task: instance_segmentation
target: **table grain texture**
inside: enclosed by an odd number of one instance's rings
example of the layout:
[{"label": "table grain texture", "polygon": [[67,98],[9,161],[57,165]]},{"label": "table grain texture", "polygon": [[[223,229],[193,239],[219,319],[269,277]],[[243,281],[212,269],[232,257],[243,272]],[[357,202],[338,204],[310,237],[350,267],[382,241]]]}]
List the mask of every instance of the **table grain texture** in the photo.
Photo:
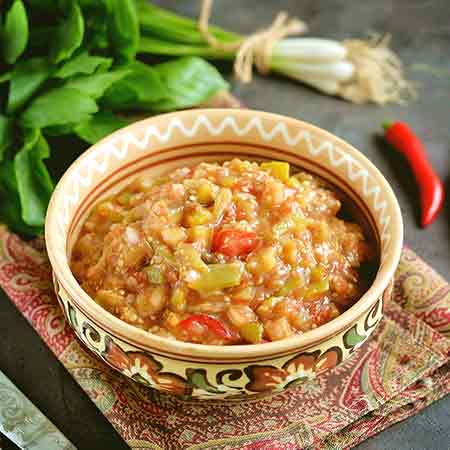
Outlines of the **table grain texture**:
[{"label": "table grain texture", "polygon": [[[304,86],[276,76],[265,78],[257,76],[250,85],[239,85],[230,78],[232,90],[248,107],[287,115],[307,121],[326,129],[348,141],[367,156],[381,171],[392,185],[402,209],[405,228],[405,242],[448,280],[450,269],[450,211],[448,199],[444,210],[436,222],[425,231],[418,227],[419,207],[417,190],[410,171],[402,158],[385,145],[380,136],[382,121],[398,119],[408,122],[426,144],[433,164],[450,192],[450,0],[245,0],[215,0],[212,22],[245,34],[269,23],[277,12],[282,9],[306,21],[310,27],[310,36],[335,38],[340,39],[365,36],[369,31],[390,32],[393,37],[392,44],[407,67],[409,77],[419,83],[419,99],[409,105],[379,107],[372,105],[357,106],[322,95]],[[0,367],[13,381],[80,450],[119,450],[128,448],[110,425],[11,303],[0,289]],[[417,415],[391,427],[358,446],[358,450],[448,450],[450,446],[450,398],[435,403]],[[156,3],[193,17],[197,14],[199,2],[168,0]],[[53,169],[57,172],[73,158],[79,146],[68,140],[58,150],[59,160]],[[6,441],[2,443],[4,450],[16,448]],[[230,65],[220,65],[221,69],[230,75]]]}]

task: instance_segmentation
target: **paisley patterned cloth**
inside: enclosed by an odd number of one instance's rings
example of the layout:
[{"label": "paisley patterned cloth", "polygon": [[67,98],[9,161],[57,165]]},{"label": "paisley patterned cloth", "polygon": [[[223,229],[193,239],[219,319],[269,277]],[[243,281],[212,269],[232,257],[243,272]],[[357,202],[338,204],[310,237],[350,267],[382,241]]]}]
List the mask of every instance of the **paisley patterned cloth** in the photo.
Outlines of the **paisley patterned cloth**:
[{"label": "paisley patterned cloth", "polygon": [[314,380],[272,397],[238,403],[183,402],[173,397],[160,394],[119,375],[90,353],[78,341],[65,320],[53,293],[50,268],[41,242],[26,243],[0,226],[0,284],[17,307],[132,449],[243,449],[247,450],[340,449],[352,447],[389,426],[412,415],[450,392],[450,285],[406,247],[396,274],[393,298],[386,306],[385,316],[372,337],[355,352],[354,356],[326,375],[320,375]]}]

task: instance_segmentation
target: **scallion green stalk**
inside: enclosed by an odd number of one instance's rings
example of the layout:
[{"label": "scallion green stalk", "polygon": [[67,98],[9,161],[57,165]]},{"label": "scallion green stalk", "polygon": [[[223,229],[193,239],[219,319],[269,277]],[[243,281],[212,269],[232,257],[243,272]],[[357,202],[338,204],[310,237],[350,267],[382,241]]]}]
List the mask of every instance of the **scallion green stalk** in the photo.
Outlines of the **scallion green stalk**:
[{"label": "scallion green stalk", "polygon": [[[355,103],[375,102],[381,104],[390,102],[401,103],[403,93],[407,96],[413,96],[413,87],[404,77],[402,66],[398,58],[388,47],[388,40],[376,38],[367,41],[361,40],[350,40],[343,43],[328,39],[300,37],[300,38],[283,38],[274,45],[269,66],[270,70],[309,85],[329,95],[338,95]],[[156,6],[145,0],[135,0],[138,9],[141,31],[140,52],[144,53],[173,56],[198,56],[210,59],[232,60],[236,55],[237,49],[232,51],[220,47],[216,48],[209,45],[199,30],[197,21],[179,15]],[[209,26],[208,31],[220,44],[228,44],[242,40],[246,37],[215,26]]]},{"label": "scallion green stalk", "polygon": [[[312,38],[286,38],[276,43],[273,49],[270,69],[276,72],[306,83],[329,94],[338,92],[338,83],[347,81],[353,76],[354,70],[352,63],[346,61],[347,51],[343,45],[333,40]],[[139,48],[142,53],[146,53],[173,56],[198,56],[211,59],[221,59],[230,60],[234,58],[235,52],[212,47],[207,43],[198,28],[197,22],[160,8],[144,0],[135,0],[137,4],[142,35]],[[229,32],[218,27],[211,26],[208,31],[221,43],[225,44],[242,40],[244,36]]]}]

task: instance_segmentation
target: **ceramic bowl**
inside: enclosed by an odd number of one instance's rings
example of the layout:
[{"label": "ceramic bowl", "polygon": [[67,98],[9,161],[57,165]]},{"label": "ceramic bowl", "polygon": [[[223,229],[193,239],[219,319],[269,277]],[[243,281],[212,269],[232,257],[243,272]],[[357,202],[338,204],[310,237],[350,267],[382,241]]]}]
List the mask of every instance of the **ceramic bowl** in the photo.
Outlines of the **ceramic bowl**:
[{"label": "ceramic bowl", "polygon": [[[189,399],[240,399],[282,390],[335,367],[347,358],[368,338],[382,318],[383,304],[390,295],[391,281],[400,256],[403,230],[400,209],[390,186],[373,164],[349,144],[335,136],[310,124],[289,118],[264,112],[247,110],[210,109],[184,111],[153,117],[133,124],[107,137],[82,154],[68,170],[57,185],[50,203],[46,223],[46,245],[54,273],[55,290],[68,321],[81,341],[101,359],[126,376],[155,389],[179,395]],[[129,325],[107,312],[84,292],[72,274],[69,265],[70,252],[81,224],[94,204],[122,187],[133,178],[144,173],[155,176],[181,166],[207,161],[223,161],[235,157],[254,160],[272,159],[285,161],[323,177],[343,191],[365,218],[371,229],[380,255],[379,267],[372,285],[359,301],[336,319],[309,332],[284,340],[262,344],[234,346],[212,346],[175,341],[154,335]]]}]

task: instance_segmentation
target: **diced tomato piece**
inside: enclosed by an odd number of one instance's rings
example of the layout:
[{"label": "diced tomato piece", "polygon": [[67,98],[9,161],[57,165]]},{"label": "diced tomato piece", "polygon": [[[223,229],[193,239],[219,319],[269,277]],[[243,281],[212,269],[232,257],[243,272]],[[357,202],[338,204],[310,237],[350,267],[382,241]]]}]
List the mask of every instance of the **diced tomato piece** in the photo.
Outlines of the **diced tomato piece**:
[{"label": "diced tomato piece", "polygon": [[188,330],[195,323],[205,326],[208,330],[214,333],[218,336],[224,339],[230,339],[232,336],[229,330],[217,319],[213,317],[206,314],[194,314],[180,322],[179,326],[183,329]]},{"label": "diced tomato piece", "polygon": [[257,245],[257,236],[255,232],[237,230],[225,229],[214,232],[212,247],[213,251],[230,257],[247,255],[255,249]]}]

